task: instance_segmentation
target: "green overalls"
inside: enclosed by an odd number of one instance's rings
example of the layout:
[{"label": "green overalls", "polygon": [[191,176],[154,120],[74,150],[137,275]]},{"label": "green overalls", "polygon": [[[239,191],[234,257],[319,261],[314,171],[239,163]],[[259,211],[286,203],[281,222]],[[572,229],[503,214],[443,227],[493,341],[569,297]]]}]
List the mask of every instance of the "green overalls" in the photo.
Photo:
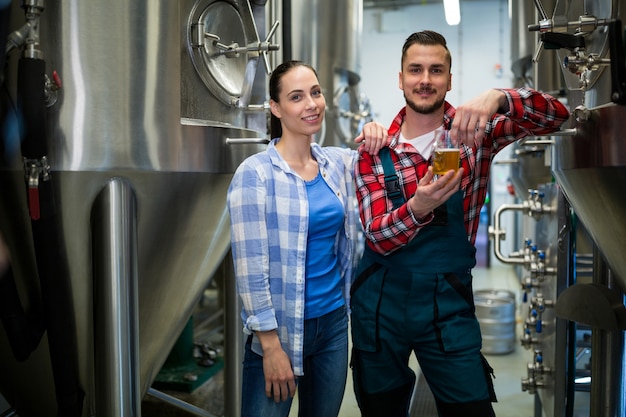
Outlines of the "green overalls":
[{"label": "green overalls", "polygon": [[[405,247],[387,256],[380,255],[367,248],[359,265],[351,296],[353,357],[351,362],[356,397],[364,417],[406,417],[416,376],[408,366],[409,355],[414,351],[423,374],[435,397],[440,416],[486,417],[494,415],[490,402],[495,400],[489,366],[480,352],[481,340],[479,325],[474,313],[471,270],[475,263],[475,248],[468,241],[464,223],[462,191],[458,191],[443,205],[435,211],[435,218]],[[389,153],[381,151],[387,182],[392,184],[395,173]],[[396,207],[405,201],[398,189],[392,190],[387,186],[388,194]]]}]

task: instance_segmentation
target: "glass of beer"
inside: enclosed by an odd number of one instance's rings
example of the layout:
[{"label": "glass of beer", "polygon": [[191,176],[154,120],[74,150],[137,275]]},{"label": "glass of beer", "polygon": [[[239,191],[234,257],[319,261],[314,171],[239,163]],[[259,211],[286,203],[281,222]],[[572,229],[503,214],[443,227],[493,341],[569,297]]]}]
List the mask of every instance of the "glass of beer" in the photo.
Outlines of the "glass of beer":
[{"label": "glass of beer", "polygon": [[436,141],[433,156],[433,172],[437,178],[451,170],[457,171],[460,164],[460,149],[453,145],[449,135],[449,131],[444,129],[444,131],[439,136]]}]

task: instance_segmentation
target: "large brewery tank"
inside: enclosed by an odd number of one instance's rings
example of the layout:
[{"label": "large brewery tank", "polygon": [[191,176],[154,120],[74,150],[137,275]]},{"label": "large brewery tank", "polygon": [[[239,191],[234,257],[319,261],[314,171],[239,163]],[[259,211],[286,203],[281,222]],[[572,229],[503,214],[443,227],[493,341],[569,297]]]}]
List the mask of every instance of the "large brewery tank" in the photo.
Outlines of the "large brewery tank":
[{"label": "large brewery tank", "polygon": [[563,47],[557,51],[568,86],[571,106],[574,114],[573,121],[575,135],[558,138],[553,149],[553,172],[558,182],[612,271],[616,281],[622,291],[626,291],[626,263],[624,257],[626,242],[622,237],[626,232],[626,208],[623,197],[623,185],[626,180],[626,147],[623,143],[623,121],[626,114],[626,77],[622,23],[626,18],[626,10],[618,1],[608,0],[582,1],[564,1],[558,2],[554,13],[558,31],[568,30],[571,36],[584,39],[583,45],[576,47]]},{"label": "large brewery tank", "polygon": [[[94,0],[31,0],[12,3],[9,26],[15,35],[28,37],[21,52],[14,50],[7,58],[5,103],[18,103],[8,110],[7,125],[30,119],[21,112],[19,89],[34,84],[34,93],[43,95],[44,78],[59,82],[49,89],[40,133],[50,170],[50,192],[55,199],[41,204],[43,217],[49,218],[59,239],[50,243],[38,232],[39,222],[28,217],[33,195],[27,194],[19,139],[4,132],[0,170],[0,229],[10,249],[15,290],[11,301],[48,328],[32,352],[14,352],[7,329],[0,330],[0,392],[22,417],[56,415],[70,416],[131,415],[158,372],[202,292],[226,254],[229,243],[226,190],[237,164],[265,144],[265,115],[246,106],[255,98],[254,80],[257,61],[271,47],[259,41],[249,2],[242,0],[147,0],[102,2]],[[17,61],[24,59],[45,62],[44,74],[20,81]],[[67,265],[62,274],[37,267],[41,257],[52,257],[49,266]],[[229,54],[214,45],[217,37],[223,46],[248,48]],[[4,291],[2,305],[9,305]],[[53,330],[52,321],[62,324]]]},{"label": "large brewery tank", "polygon": [[282,13],[287,13],[290,20],[289,31],[290,43],[285,45],[282,56],[305,61],[311,64],[316,70],[325,95],[327,107],[324,130],[315,139],[324,145],[345,146],[354,147],[353,139],[360,131],[364,123],[372,119],[368,101],[359,88],[360,79],[362,22],[363,8],[362,0],[347,0],[339,2],[332,0],[312,0],[310,1],[289,1],[282,4],[289,4],[289,9]]},{"label": "large brewery tank", "polygon": [[[511,0],[512,13],[517,17],[511,20],[511,67],[514,77],[514,87],[525,86],[546,92],[558,98],[561,94],[562,85],[560,71],[556,62],[546,59],[533,63],[533,56],[537,46],[534,33],[528,30],[528,25],[535,22],[535,3],[521,0]],[[516,194],[519,198],[524,199],[528,197],[528,191],[535,188],[540,184],[550,183],[553,179],[550,167],[550,152],[546,151],[549,142],[540,137],[519,141],[513,144],[512,160],[504,162],[511,165],[510,179]]]},{"label": "large brewery tank", "polygon": [[[623,143],[623,121],[626,114],[626,70],[623,21],[626,16],[623,3],[616,0],[556,1],[553,15],[549,16],[544,12],[540,23],[531,27],[539,32],[543,45],[557,50],[558,62],[566,83],[568,100],[573,115],[568,136],[557,137],[552,148],[552,171],[558,184],[593,243],[594,247],[591,284],[572,281],[560,294],[555,309],[558,317],[591,329],[590,402],[590,415],[613,417],[624,415],[624,390],[626,379],[623,371],[626,359],[624,347],[624,330],[626,326],[626,309],[624,305],[624,293],[626,289],[626,264],[623,259],[626,243],[622,237],[626,230],[626,210],[623,203],[623,185],[626,178],[626,148]],[[559,232],[559,245],[563,244],[565,235],[572,232],[572,222],[566,221],[568,231]],[[573,405],[575,388],[569,388],[566,401]],[[573,379],[572,371],[566,365],[564,374]],[[575,279],[578,273],[574,270],[570,276]]]}]

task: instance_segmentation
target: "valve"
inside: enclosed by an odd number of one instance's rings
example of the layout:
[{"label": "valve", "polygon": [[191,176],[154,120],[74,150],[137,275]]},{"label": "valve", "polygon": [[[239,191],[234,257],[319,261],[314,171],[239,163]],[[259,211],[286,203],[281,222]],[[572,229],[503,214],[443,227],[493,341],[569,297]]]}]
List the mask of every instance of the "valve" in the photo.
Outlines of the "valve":
[{"label": "valve", "polygon": [[210,33],[204,33],[203,36],[218,50],[218,54],[222,54],[229,58],[235,58],[239,57],[241,53],[255,54],[260,53],[263,57],[267,75],[271,74],[271,70],[267,54],[270,51],[275,51],[280,49],[280,45],[270,43],[269,40],[274,34],[280,22],[276,21],[272,26],[264,41],[250,43],[245,46],[241,46],[236,42],[227,45],[223,43],[218,35]]},{"label": "valve", "polygon": [[[211,12],[206,8],[194,9],[187,28],[187,43],[193,64],[201,79],[214,95],[226,105],[241,109],[260,110],[260,106],[252,107],[250,101],[258,65],[258,58],[262,56],[267,74],[271,73],[268,52],[280,50],[280,45],[270,42],[280,22],[275,21],[263,42],[260,37],[252,21],[242,27],[244,37],[231,42],[223,41],[220,36],[219,31],[226,23],[220,23],[210,18]],[[231,81],[234,88],[225,88],[226,83],[218,81],[224,78]],[[242,46],[239,42],[246,43]]]},{"label": "valve", "polygon": [[548,300],[544,299],[542,294],[538,294],[532,298],[529,304],[529,318],[526,322],[530,325],[535,325],[535,333],[541,333],[543,328],[542,316],[546,308],[553,307],[556,303],[552,300]]},{"label": "valve", "polygon": [[23,26],[8,35],[5,50],[5,55],[14,49],[25,45],[23,56],[27,58],[42,59],[42,54],[39,48],[39,23],[41,15],[44,9],[44,0],[31,0],[29,1],[22,1],[21,7],[24,9],[26,21]]},{"label": "valve", "polygon": [[534,346],[537,346],[540,342],[538,338],[533,337],[533,333],[527,325],[525,325],[522,337],[520,341],[522,346],[527,349],[529,349]]},{"label": "valve", "polygon": [[527,391],[531,394],[535,394],[539,388],[544,388],[548,385],[545,379],[546,376],[552,373],[553,370],[543,364],[543,356],[541,350],[536,349],[534,353],[534,358],[532,363],[528,363],[527,370],[527,377],[522,378],[522,391]]},{"label": "valve", "polygon": [[[566,48],[573,53],[564,59],[563,66],[573,73],[580,76],[580,87],[584,92],[590,84],[589,73],[598,69],[603,66],[611,65],[611,100],[617,104],[626,104],[626,66],[624,56],[624,48],[622,36],[622,22],[618,19],[603,19],[588,15],[580,16],[579,20],[570,22],[564,16],[555,16],[549,20],[540,0],[534,0],[541,17],[539,24],[528,25],[528,30],[541,32],[540,40],[532,60],[537,63],[543,48],[555,49]],[[608,26],[609,59],[600,58],[598,54],[586,54],[585,49],[584,37],[589,35],[600,27]],[[574,34],[566,33],[573,29]]]},{"label": "valve", "polygon": [[543,203],[543,199],[545,198],[545,193],[542,191],[531,189],[528,190],[529,195],[527,199],[523,204],[526,209],[527,216],[537,219],[542,215],[546,213],[550,213],[554,211],[552,207]]},{"label": "valve", "polygon": [[548,275],[552,276],[556,274],[556,268],[547,266],[546,263],[546,256],[544,251],[538,250],[536,246],[534,246],[533,249],[528,267],[531,275],[532,279],[542,283]]},{"label": "valve", "polygon": [[531,307],[529,307],[529,311],[528,316],[525,321],[525,329],[532,331],[529,329],[533,329],[535,333],[540,333],[538,332],[537,331],[538,315],[537,310]]},{"label": "valve", "polygon": [[541,285],[540,280],[539,280],[532,276],[525,276],[521,281],[521,285],[523,293],[522,302],[525,303],[528,301],[528,296],[534,288],[539,288]]},{"label": "valve", "polygon": [[[527,26],[530,32],[537,31],[541,33],[539,44],[533,58],[533,62],[538,62],[541,53],[544,48],[549,49],[555,49],[566,48],[572,51],[584,50],[585,44],[583,37],[589,34],[599,27],[608,25],[613,20],[609,19],[601,19],[588,15],[580,16],[578,21],[569,21],[563,16],[555,16],[549,19],[540,0],[535,0],[535,4],[539,12],[541,19],[539,23]],[[569,30],[573,30],[576,34],[568,34]]]},{"label": "valve", "polygon": [[193,357],[197,360],[198,365],[206,367],[210,367],[215,363],[218,356],[221,352],[221,349],[203,341],[194,341]]},{"label": "valve", "polygon": [[28,196],[29,214],[32,220],[39,220],[41,212],[40,212],[39,189],[40,181],[49,181],[51,169],[46,156],[44,156],[39,159],[34,159],[24,158],[23,162],[25,175],[28,186]]},{"label": "valve", "polygon": [[52,79],[45,74],[45,81],[44,92],[45,96],[46,106],[49,107],[53,106],[56,102],[58,97],[58,92],[62,87],[62,83],[61,79],[56,70],[52,74]]}]

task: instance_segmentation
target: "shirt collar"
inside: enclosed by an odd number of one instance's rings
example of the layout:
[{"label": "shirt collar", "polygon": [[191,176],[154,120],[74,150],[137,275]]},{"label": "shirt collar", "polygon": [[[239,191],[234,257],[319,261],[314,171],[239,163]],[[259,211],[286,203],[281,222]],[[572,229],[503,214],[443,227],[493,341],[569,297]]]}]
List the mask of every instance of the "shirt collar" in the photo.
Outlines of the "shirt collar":
[{"label": "shirt collar", "polygon": [[[271,162],[276,166],[281,167],[285,171],[291,171],[288,165],[280,155],[276,148],[276,145],[281,138],[274,138],[269,142],[267,149]],[[328,161],[323,152],[322,148],[316,143],[314,141],[311,145],[311,151],[313,156],[317,162],[320,167],[325,167],[328,165]]]},{"label": "shirt collar", "polygon": [[[400,130],[406,116],[406,106],[404,106],[395,117],[390,126],[388,131],[388,135],[392,137],[390,144],[391,148],[397,146],[399,142]],[[443,123],[446,129],[449,130],[451,126],[455,113],[455,108],[445,100],[444,105],[444,110]]]}]

